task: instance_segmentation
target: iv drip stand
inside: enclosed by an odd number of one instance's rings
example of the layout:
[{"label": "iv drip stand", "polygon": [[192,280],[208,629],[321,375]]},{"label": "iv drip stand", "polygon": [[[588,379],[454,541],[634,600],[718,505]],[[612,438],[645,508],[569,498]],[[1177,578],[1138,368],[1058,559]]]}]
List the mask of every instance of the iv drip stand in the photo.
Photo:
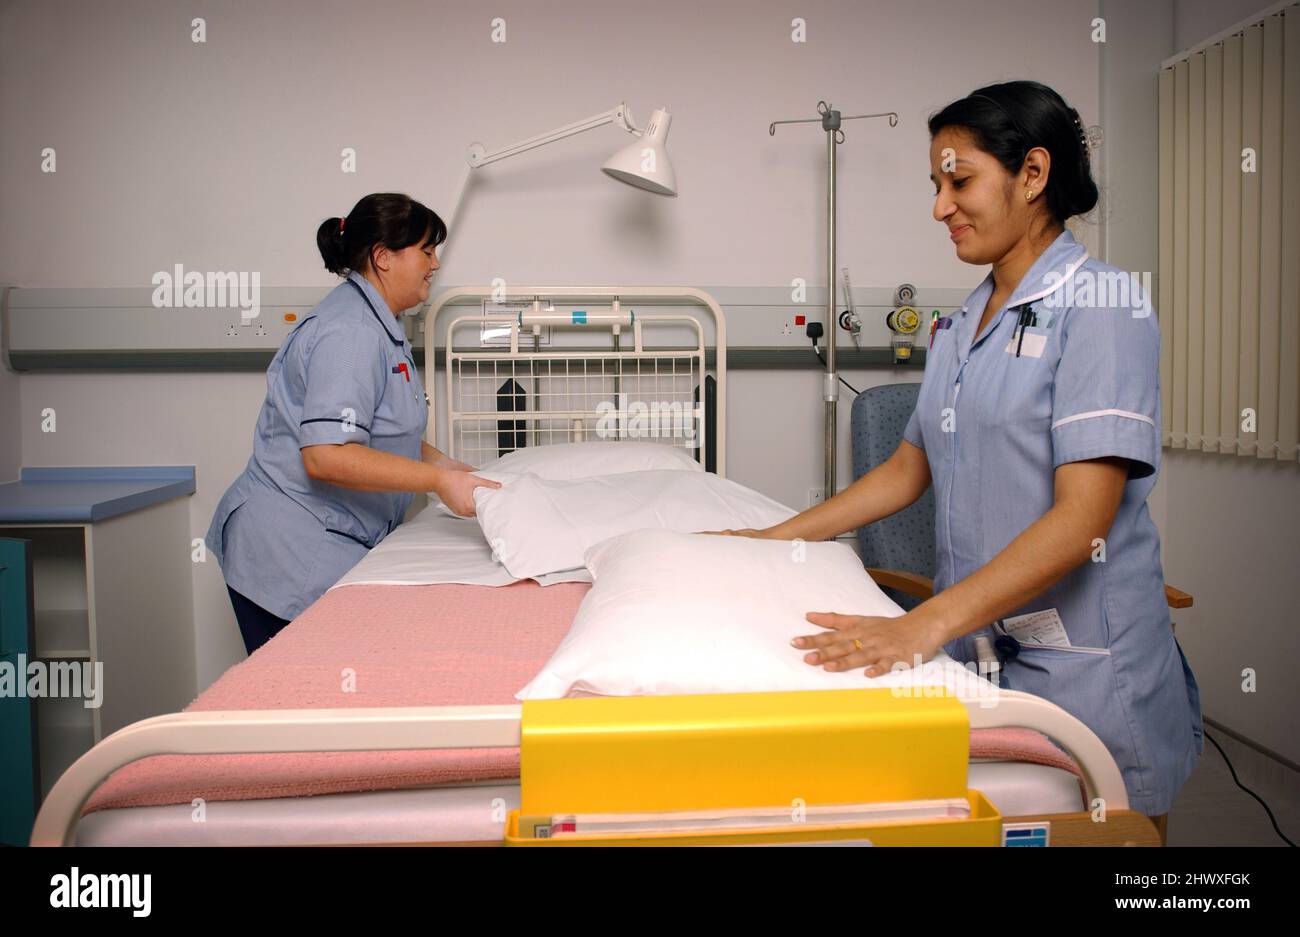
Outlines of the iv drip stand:
[{"label": "iv drip stand", "polygon": [[848,120],[887,117],[891,127],[897,126],[897,112],[844,116],[824,101],[819,101],[817,107],[819,118],[779,120],[769,124],[769,134],[775,136],[777,124],[787,124],[819,122],[826,134],[828,175],[827,202],[827,290],[826,329],[827,349],[823,396],[825,403],[825,453],[824,500],[829,500],[836,492],[838,374],[835,359],[838,319],[836,312],[836,188],[837,174],[836,147],[844,142],[844,134],[841,128],[842,122]]}]

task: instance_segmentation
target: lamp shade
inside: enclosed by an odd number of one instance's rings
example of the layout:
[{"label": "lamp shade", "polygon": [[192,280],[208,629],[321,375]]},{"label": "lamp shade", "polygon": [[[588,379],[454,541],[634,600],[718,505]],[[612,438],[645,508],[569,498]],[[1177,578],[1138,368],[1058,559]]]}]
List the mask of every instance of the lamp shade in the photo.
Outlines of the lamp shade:
[{"label": "lamp shade", "polygon": [[654,111],[646,128],[639,138],[621,149],[602,166],[603,171],[616,179],[657,194],[676,197],[677,189],[675,171],[665,149],[666,136],[671,122],[671,116],[665,108]]}]

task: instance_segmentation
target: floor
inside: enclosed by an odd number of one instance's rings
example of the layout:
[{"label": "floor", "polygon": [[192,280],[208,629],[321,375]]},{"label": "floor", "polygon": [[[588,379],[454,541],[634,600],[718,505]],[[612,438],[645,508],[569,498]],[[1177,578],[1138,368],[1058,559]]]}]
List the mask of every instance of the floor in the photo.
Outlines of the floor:
[{"label": "floor", "polygon": [[[1222,755],[1208,740],[1197,768],[1178,796],[1168,820],[1168,846],[1285,846],[1272,827],[1267,815],[1259,803],[1235,785]],[[1300,774],[1267,759],[1208,724],[1206,729],[1225,749],[1243,783],[1268,803],[1281,829],[1292,841],[1300,843]]]}]

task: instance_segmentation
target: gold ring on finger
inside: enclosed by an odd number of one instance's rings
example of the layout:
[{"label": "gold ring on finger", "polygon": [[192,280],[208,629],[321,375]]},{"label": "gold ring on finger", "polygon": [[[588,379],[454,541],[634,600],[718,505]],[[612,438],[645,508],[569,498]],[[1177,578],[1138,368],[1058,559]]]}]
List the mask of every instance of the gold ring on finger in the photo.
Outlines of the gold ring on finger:
[{"label": "gold ring on finger", "polygon": [[854,638],[852,643],[857,651],[862,651],[863,647],[860,639]]}]

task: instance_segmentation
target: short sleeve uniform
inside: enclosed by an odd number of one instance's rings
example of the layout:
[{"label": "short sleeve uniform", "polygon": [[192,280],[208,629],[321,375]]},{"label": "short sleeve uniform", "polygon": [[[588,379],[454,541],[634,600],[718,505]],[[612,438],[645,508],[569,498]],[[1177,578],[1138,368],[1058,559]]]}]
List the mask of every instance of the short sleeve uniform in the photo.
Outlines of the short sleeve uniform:
[{"label": "short sleeve uniform", "polygon": [[368,492],[340,487],[307,476],[300,451],[307,446],[354,443],[419,460],[427,421],[427,400],[402,327],[377,291],[362,275],[353,272],[291,331],[267,370],[267,395],[256,424],[251,460],[221,499],[205,539],[229,586],[280,618],[292,619],[323,593],[400,523],[414,496],[409,493]]},{"label": "short sleeve uniform", "polygon": [[[1129,459],[1131,469],[1119,509],[1100,552],[1007,618],[1056,609],[1069,647],[1022,645],[1018,655],[1003,663],[1009,688],[1043,696],[1080,718],[1105,742],[1121,769],[1132,809],[1151,815],[1166,813],[1203,747],[1198,685],[1172,632],[1164,593],[1158,533],[1146,505],[1160,461],[1159,330],[1151,308],[1124,273],[1094,260],[1066,230],[1038,259],[977,340],[975,332],[995,285],[991,274],[935,335],[916,407],[903,438],[926,453],[936,497],[936,593],[976,572],[1054,505],[1054,470],[1065,463],[1108,457]],[[957,661],[976,662],[975,632],[950,643],[946,649]],[[1006,632],[1005,618],[985,631],[994,635]]]}]

